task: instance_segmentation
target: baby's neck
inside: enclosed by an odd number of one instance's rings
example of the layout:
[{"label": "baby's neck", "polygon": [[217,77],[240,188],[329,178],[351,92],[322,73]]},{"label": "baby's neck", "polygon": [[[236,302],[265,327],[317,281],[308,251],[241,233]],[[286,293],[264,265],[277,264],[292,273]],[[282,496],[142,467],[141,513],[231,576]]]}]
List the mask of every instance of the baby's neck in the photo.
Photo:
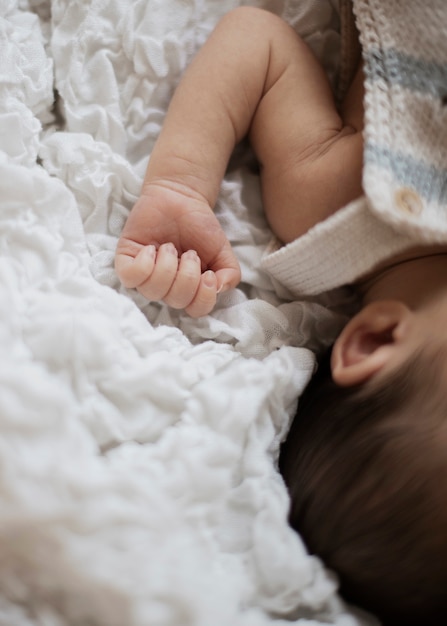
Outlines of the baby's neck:
[{"label": "baby's neck", "polygon": [[367,277],[357,283],[356,287],[364,305],[380,300],[400,300],[411,309],[418,309],[434,302],[447,302],[447,246],[433,246],[429,248],[415,248],[386,262]]}]

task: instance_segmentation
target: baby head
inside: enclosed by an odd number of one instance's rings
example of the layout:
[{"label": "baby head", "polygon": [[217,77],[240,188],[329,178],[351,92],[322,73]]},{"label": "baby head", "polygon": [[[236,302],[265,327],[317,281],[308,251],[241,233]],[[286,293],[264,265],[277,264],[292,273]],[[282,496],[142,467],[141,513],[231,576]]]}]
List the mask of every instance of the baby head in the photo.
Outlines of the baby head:
[{"label": "baby head", "polygon": [[[317,555],[339,575],[341,592],[347,600],[375,613],[389,626],[438,625],[445,622],[447,614],[447,405],[445,378],[447,351],[429,345],[412,352],[403,364],[382,375],[360,377],[349,384],[343,377],[343,368],[357,364],[362,368],[364,360],[389,343],[390,337],[384,333],[380,339],[369,336],[370,345],[357,346],[348,364],[339,363],[341,347],[337,344],[332,355],[324,356],[317,373],[300,400],[298,412],[280,454],[280,467],[291,496],[290,523],[303,537],[311,552]],[[358,354],[367,352],[362,360]]]}]

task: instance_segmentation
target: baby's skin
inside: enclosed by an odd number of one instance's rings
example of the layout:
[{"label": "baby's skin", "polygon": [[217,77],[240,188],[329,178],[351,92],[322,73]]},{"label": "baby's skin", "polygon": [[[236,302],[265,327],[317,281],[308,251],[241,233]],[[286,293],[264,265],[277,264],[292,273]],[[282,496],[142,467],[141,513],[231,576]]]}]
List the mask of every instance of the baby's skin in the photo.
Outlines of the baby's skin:
[{"label": "baby's skin", "polygon": [[140,196],[130,213],[117,245],[115,269],[123,285],[137,290],[150,301],[162,301],[174,308],[182,309],[195,318],[213,310],[218,293],[234,287],[240,282],[240,267],[229,242],[213,212],[224,173],[235,145],[247,135],[259,161],[264,210],[271,228],[281,242],[290,242],[361,194],[363,107],[362,73],[360,68],[341,109],[337,111],[326,75],[308,47],[281,18],[261,9],[241,7],[225,15],[186,71],[171,101],[162,130],[151,154]]}]

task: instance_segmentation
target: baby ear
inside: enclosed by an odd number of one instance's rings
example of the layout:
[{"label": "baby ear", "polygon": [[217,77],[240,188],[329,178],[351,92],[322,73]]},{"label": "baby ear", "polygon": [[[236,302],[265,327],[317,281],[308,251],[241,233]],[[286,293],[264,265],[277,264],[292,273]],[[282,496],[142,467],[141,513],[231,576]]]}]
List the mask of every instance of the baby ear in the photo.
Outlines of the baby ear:
[{"label": "baby ear", "polygon": [[411,311],[401,302],[392,300],[375,302],[366,306],[349,321],[337,339],[334,345],[331,362],[332,376],[335,383],[341,386],[352,386],[364,383],[383,368],[400,347],[405,334],[406,324],[411,315]]}]

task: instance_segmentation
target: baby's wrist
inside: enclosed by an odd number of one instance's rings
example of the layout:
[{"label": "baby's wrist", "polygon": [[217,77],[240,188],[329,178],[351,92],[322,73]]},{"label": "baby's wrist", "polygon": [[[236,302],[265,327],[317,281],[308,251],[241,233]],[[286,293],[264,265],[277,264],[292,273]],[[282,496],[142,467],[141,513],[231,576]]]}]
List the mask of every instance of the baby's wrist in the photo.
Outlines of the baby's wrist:
[{"label": "baby's wrist", "polygon": [[206,194],[192,184],[188,184],[184,179],[184,177],[165,177],[163,178],[156,178],[144,181],[140,195],[142,197],[152,197],[156,194],[161,193],[172,192],[173,194],[180,195],[184,197],[210,206],[210,201]]}]

